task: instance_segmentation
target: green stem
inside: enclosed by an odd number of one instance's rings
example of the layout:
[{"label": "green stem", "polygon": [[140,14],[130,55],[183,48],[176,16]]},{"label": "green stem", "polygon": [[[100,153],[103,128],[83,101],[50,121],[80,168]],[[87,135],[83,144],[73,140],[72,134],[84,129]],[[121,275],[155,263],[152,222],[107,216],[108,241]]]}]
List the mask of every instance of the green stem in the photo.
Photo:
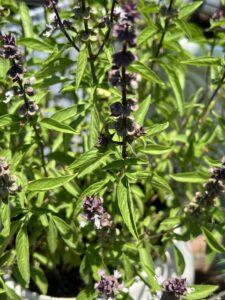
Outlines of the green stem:
[{"label": "green stem", "polygon": [[[44,171],[46,177],[48,176],[44,154],[44,145],[41,138],[39,131],[36,125],[31,121],[30,120],[30,125],[33,127],[37,141],[40,153],[42,165],[42,167]],[[26,93],[21,79],[19,79],[18,82],[20,88],[23,94],[24,103],[25,103],[27,109],[29,109],[29,101],[28,101]]]},{"label": "green stem", "polygon": [[[95,68],[94,62],[95,58],[93,54],[90,41],[88,39],[87,43],[87,47],[89,59],[89,62],[91,70],[93,80],[94,84],[97,84],[97,78]],[[89,33],[88,20],[86,19],[83,20],[84,24],[85,32],[87,35],[88,37]],[[82,0],[81,5],[82,3],[82,10],[85,11],[86,7],[85,0]]]},{"label": "green stem", "polygon": [[55,1],[51,1],[52,8],[56,16],[59,26],[61,30],[64,34],[67,39],[72,46],[73,47],[79,52],[80,50],[75,43],[68,33],[61,19],[56,6],[54,2]]}]

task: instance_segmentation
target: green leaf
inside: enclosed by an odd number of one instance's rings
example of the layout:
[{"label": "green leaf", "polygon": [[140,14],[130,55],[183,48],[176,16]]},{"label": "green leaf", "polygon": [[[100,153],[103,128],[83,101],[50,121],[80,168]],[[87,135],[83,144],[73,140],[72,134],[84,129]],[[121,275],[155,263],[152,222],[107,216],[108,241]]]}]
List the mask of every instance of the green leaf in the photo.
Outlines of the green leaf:
[{"label": "green leaf", "polygon": [[180,62],[183,64],[185,64],[197,66],[203,66],[216,65],[216,66],[220,64],[221,63],[221,59],[220,58],[212,57],[197,57],[199,58],[190,59],[183,61]]},{"label": "green leaf", "polygon": [[186,21],[180,19],[176,19],[175,22],[178,27],[191,39],[193,34],[192,29],[188,21],[184,20]]},{"label": "green leaf", "polygon": [[138,239],[138,235],[135,223],[134,214],[134,210],[132,196],[130,190],[129,184],[126,178],[123,178],[119,183],[117,187],[117,196],[118,206],[119,208],[124,221],[131,234],[132,234],[134,238]]},{"label": "green leaf", "polygon": [[166,180],[160,176],[158,174],[154,173],[152,178],[151,179],[151,183],[154,188],[173,194],[173,192],[170,186],[167,181],[168,180]]},{"label": "green leaf", "polygon": [[90,148],[91,148],[97,143],[100,130],[100,120],[99,113],[95,104],[93,104],[93,107],[91,113],[90,130]]},{"label": "green leaf", "polygon": [[150,39],[157,31],[158,30],[156,26],[149,26],[145,28],[138,34],[137,41],[137,45],[139,46]]},{"label": "green leaf", "polygon": [[211,232],[206,228],[205,227],[201,227],[202,232],[206,240],[208,246],[214,251],[218,253],[225,253],[225,247],[219,242],[218,242]]},{"label": "green leaf", "polygon": [[150,249],[148,249],[149,251],[144,247],[140,247],[142,248],[139,248],[139,252],[140,262],[143,269],[146,273],[148,277],[148,281],[150,288],[151,286],[152,291],[157,291],[159,288],[159,286],[156,279],[155,273],[155,269],[153,261],[150,253]]},{"label": "green leaf", "polygon": [[218,289],[218,286],[212,285],[191,285],[190,288],[194,291],[184,297],[185,300],[201,300],[205,299]]},{"label": "green leaf", "polygon": [[44,272],[43,271],[39,266],[36,265],[32,267],[31,272],[31,277],[43,295],[47,294],[48,286],[48,282]]},{"label": "green leaf", "polygon": [[29,183],[28,186],[28,191],[47,191],[51,189],[57,188],[72,180],[75,176],[76,175],[65,175],[67,176],[55,177],[48,177],[41,179],[36,180]]},{"label": "green leaf", "polygon": [[135,113],[134,111],[134,117],[136,121],[139,125],[143,125],[144,124],[144,120],[148,112],[150,104],[151,104],[151,96],[149,96],[145,98],[145,100],[140,103],[139,108]]},{"label": "green leaf", "polygon": [[174,245],[173,250],[174,259],[177,271],[177,274],[182,275],[184,271],[185,267],[185,263],[183,255],[180,250],[175,246],[177,245]]},{"label": "green leaf", "polygon": [[82,290],[76,297],[76,300],[84,300],[91,299],[89,300],[93,299],[93,296],[91,291],[86,290]]},{"label": "green leaf", "polygon": [[19,118],[16,116],[8,114],[0,116],[0,128],[3,127],[10,125],[16,122],[19,122]]},{"label": "green leaf", "polygon": [[170,217],[164,220],[160,223],[160,230],[165,230],[170,229],[174,227],[180,223],[180,218],[178,217]]},{"label": "green leaf", "polygon": [[33,27],[32,20],[30,17],[29,13],[29,9],[24,1],[23,1],[19,3],[19,7],[21,20],[23,28],[24,34],[24,35],[26,38],[30,38],[34,35],[33,31]]},{"label": "green leaf", "polygon": [[17,235],[16,240],[16,251],[18,268],[21,275],[26,284],[29,285],[30,279],[30,259],[29,246],[29,242],[28,238],[26,225],[22,225]]},{"label": "green leaf", "polygon": [[8,236],[10,233],[10,211],[11,211],[8,203],[6,203],[2,202],[1,205],[1,213],[0,211],[1,217],[1,222],[3,226],[3,229],[1,231],[1,235],[4,236]]},{"label": "green leaf", "polygon": [[104,166],[105,165],[106,165],[110,158],[110,155],[113,153],[111,152],[113,151],[109,150],[104,153],[99,154],[99,155],[98,159],[94,160],[91,164],[86,163],[79,171],[78,178],[80,178],[88,174],[90,174],[94,171],[95,171],[99,168]]},{"label": "green leaf", "polygon": [[86,188],[82,193],[80,197],[83,198],[85,196],[95,194],[99,192],[106,184],[107,182],[108,184],[109,178],[110,177],[106,178],[102,180],[95,183],[94,183]]},{"label": "green leaf", "polygon": [[145,65],[140,62],[134,62],[128,67],[129,71],[140,74],[142,77],[151,83],[154,82],[159,84],[164,85],[164,82],[159,78],[157,74],[152,71],[149,67]]},{"label": "green leaf", "polygon": [[74,233],[72,229],[65,221],[58,217],[54,215],[52,215],[52,218],[55,224],[55,225],[59,232],[61,237],[67,245],[71,248],[75,249],[76,247],[76,238]]},{"label": "green leaf", "polygon": [[47,231],[47,241],[48,247],[51,253],[53,254],[57,250],[57,246],[58,232],[53,221],[51,217],[49,219],[49,225]]},{"label": "green leaf", "polygon": [[146,127],[145,126],[145,131],[146,135],[151,136],[153,136],[163,131],[169,127],[169,122],[165,122],[167,123],[158,124],[154,124],[150,126]]},{"label": "green leaf", "polygon": [[83,113],[85,113],[85,109],[86,111],[88,109],[90,105],[80,104],[78,105],[73,105],[67,108],[62,109],[58,111],[51,116],[51,119],[53,119],[57,121],[58,122],[62,122],[69,119],[73,117],[77,117],[76,118]]},{"label": "green leaf", "polygon": [[53,50],[53,46],[47,43],[40,39],[32,38],[22,38],[17,41],[18,46],[19,45],[22,45],[28,48],[28,49],[40,51],[47,52],[52,52]]},{"label": "green leaf", "polygon": [[81,154],[68,168],[70,170],[74,170],[79,168],[86,164],[86,163],[91,164],[92,161],[98,159],[99,157],[99,153],[98,149],[95,148]]},{"label": "green leaf", "polygon": [[189,3],[180,8],[178,16],[179,19],[182,19],[187,17],[191,15],[194,11],[198,9],[198,7],[204,2],[202,1],[196,1],[192,3]]},{"label": "green leaf", "polygon": [[10,62],[8,60],[4,59],[3,60],[0,56],[0,79],[5,80],[6,76],[7,78],[7,73],[10,67]]},{"label": "green leaf", "polygon": [[71,127],[70,126],[57,121],[54,119],[50,118],[41,119],[43,120],[39,123],[41,123],[42,127],[59,132],[71,134],[78,134],[78,132],[77,132]]},{"label": "green leaf", "polygon": [[79,177],[85,176],[85,175],[97,170],[100,166],[104,165],[108,160],[112,152],[111,150],[102,153],[100,152],[96,149],[92,149],[89,151],[84,153],[76,160],[70,165],[68,169],[79,173]]},{"label": "green leaf", "polygon": [[78,106],[76,105],[74,105],[67,108],[63,109],[62,109],[58,111],[50,117],[52,118],[50,119],[53,119],[58,122],[61,122],[66,120],[76,115],[77,113],[77,108]]},{"label": "green leaf", "polygon": [[191,183],[201,183],[206,181],[207,179],[208,181],[208,176],[206,174],[198,172],[186,172],[182,173],[177,173],[169,176],[173,179],[178,182]]},{"label": "green leaf", "polygon": [[77,63],[76,80],[76,89],[78,89],[80,85],[80,83],[82,79],[86,66],[87,62],[87,54],[86,47],[82,47],[84,48],[81,48],[77,59]]},{"label": "green leaf", "polygon": [[184,110],[184,98],[182,88],[180,82],[179,77],[176,71],[176,68],[175,70],[169,67],[164,64],[162,64],[162,66],[164,69],[168,77],[170,85],[174,93],[177,104],[177,108],[181,116],[183,114]]},{"label": "green leaf", "polygon": [[146,154],[155,155],[160,155],[168,153],[172,151],[173,149],[172,147],[168,146],[161,145],[155,144],[150,144],[149,146],[149,144],[144,148],[139,148],[138,151],[139,151]]}]

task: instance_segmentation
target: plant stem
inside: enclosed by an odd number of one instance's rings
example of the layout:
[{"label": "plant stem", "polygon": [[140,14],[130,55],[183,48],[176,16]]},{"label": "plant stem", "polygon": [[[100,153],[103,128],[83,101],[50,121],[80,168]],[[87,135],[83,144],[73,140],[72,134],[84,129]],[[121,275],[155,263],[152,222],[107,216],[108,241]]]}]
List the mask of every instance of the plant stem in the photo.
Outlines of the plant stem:
[{"label": "plant stem", "polygon": [[225,77],[225,69],[224,71],[220,81],[219,82],[217,86],[205,107],[198,119],[198,124],[203,121],[209,112],[209,109],[211,104],[217,95],[224,83]]},{"label": "plant stem", "polygon": [[[91,70],[93,81],[95,85],[97,82],[97,78],[95,70],[94,61],[95,58],[92,52],[91,44],[89,40],[87,42],[87,47],[89,58],[89,62]],[[87,19],[83,19],[84,24],[85,32],[87,35],[88,37],[89,33],[88,21]],[[86,8],[85,1],[86,0],[82,0],[81,5],[82,5],[82,9],[84,12]]]},{"label": "plant stem", "polygon": [[[163,29],[163,30],[158,46],[156,50],[154,58],[157,58],[158,57],[163,44],[164,39],[169,26],[170,18],[170,16],[167,16],[166,18],[165,25]],[[174,0],[170,0],[170,2],[167,10],[167,14],[169,14],[171,11],[173,6]],[[153,61],[151,65],[151,68],[153,68],[155,61]]]},{"label": "plant stem", "polygon": [[113,25],[114,12],[115,6],[117,2],[116,0],[113,0],[110,16],[110,21],[108,29],[104,37],[104,39],[96,55],[95,56],[95,60],[98,57],[103,50],[110,36],[110,35]]},{"label": "plant stem", "polygon": [[[48,175],[46,168],[46,164],[44,154],[44,146],[38,129],[35,123],[34,125],[33,122],[30,121],[30,125],[33,127],[36,137],[38,145],[40,152],[41,159],[42,163],[42,167],[44,171],[46,178]],[[29,107],[29,101],[28,101],[26,93],[21,79],[19,79],[18,82],[20,88],[23,94],[24,103],[25,103],[27,110]]]},{"label": "plant stem", "polygon": [[79,52],[80,50],[73,40],[68,33],[63,23],[59,14],[56,6],[54,2],[55,1],[50,0],[52,8],[55,14],[60,28],[63,33],[69,42],[72,46],[73,47]]},{"label": "plant stem", "polygon": [[[126,68],[124,67],[122,67],[121,88],[122,88],[122,103],[124,110],[125,111],[127,104],[127,100],[126,75]],[[123,113],[123,123],[124,131],[122,145],[122,155],[124,162],[122,172],[123,174],[125,170],[125,162],[127,155],[126,151],[127,145],[127,141],[126,130],[127,126],[126,117]],[[125,54],[127,48],[126,43],[123,46],[123,51]]]}]

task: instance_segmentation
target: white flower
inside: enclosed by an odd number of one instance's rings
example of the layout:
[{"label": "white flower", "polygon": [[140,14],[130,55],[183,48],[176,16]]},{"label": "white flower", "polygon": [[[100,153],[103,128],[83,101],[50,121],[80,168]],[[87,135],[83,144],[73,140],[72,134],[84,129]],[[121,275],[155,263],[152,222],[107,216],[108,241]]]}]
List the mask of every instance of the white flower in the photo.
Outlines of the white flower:
[{"label": "white flower", "polygon": [[193,288],[189,287],[188,286],[187,291],[188,295],[189,293],[193,293],[195,290],[195,288],[191,287]]},{"label": "white flower", "polygon": [[5,99],[2,101],[5,103],[9,103],[13,97],[14,95],[13,91],[11,90],[10,90],[6,92],[5,95]]},{"label": "white flower", "polygon": [[102,228],[99,216],[97,215],[96,214],[93,218],[95,227],[98,229],[101,229]]},{"label": "white flower", "polygon": [[50,37],[52,34],[54,30],[54,27],[51,25],[47,25],[45,30],[43,34],[44,37]]},{"label": "white flower", "polygon": [[84,228],[88,223],[84,215],[80,215],[79,218],[79,224],[80,228]]},{"label": "white flower", "polygon": [[114,270],[114,277],[118,279],[119,278],[121,278],[121,274],[120,273],[118,270]]}]

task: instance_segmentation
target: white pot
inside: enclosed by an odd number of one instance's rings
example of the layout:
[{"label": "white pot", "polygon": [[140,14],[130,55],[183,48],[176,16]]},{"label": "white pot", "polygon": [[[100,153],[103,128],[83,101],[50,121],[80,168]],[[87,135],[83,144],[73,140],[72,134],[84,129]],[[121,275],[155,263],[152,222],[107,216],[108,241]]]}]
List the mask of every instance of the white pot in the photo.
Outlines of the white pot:
[{"label": "white pot", "polygon": [[[182,277],[187,279],[188,284],[190,285],[194,283],[195,274],[194,259],[189,242],[178,241],[174,241],[174,243],[178,249],[179,249],[183,256],[185,265],[184,271]],[[164,280],[168,279],[176,275],[176,268],[174,264],[173,257],[171,250],[169,249],[166,253],[167,260],[165,264],[160,260],[155,261],[156,272],[156,276]],[[129,294],[133,300],[155,300],[156,298],[152,296],[147,285],[139,278],[129,289]],[[175,232],[180,234],[180,228]],[[147,275],[143,273],[144,278]]]},{"label": "white pot", "polygon": [[75,297],[71,298],[58,297],[54,297],[42,295],[37,294],[39,293],[33,292],[32,292],[24,288],[13,280],[11,279],[9,275],[4,276],[4,280],[7,286],[13,290],[22,300],[73,300],[77,299]]},{"label": "white pot", "polygon": [[[29,291],[29,290],[23,288],[18,284],[9,277],[11,276],[5,276],[4,279],[7,286],[11,288],[22,300],[74,300],[77,298],[62,298],[40,295],[38,293]],[[194,265],[194,260],[193,255],[191,251],[189,242],[178,241],[174,241],[174,243],[178,249],[179,249],[183,256],[185,264],[185,268],[182,277],[187,279],[188,284],[194,284],[194,272],[195,274]],[[170,249],[166,252],[167,260],[165,264],[160,260],[155,261],[156,271],[156,275],[163,278],[165,280],[172,276],[176,276],[176,269],[173,260],[173,256]],[[151,300],[156,299],[151,296],[148,288],[140,278],[129,288],[129,294],[133,300]],[[179,229],[175,232],[180,233]],[[145,276],[144,272],[142,276]]]}]

